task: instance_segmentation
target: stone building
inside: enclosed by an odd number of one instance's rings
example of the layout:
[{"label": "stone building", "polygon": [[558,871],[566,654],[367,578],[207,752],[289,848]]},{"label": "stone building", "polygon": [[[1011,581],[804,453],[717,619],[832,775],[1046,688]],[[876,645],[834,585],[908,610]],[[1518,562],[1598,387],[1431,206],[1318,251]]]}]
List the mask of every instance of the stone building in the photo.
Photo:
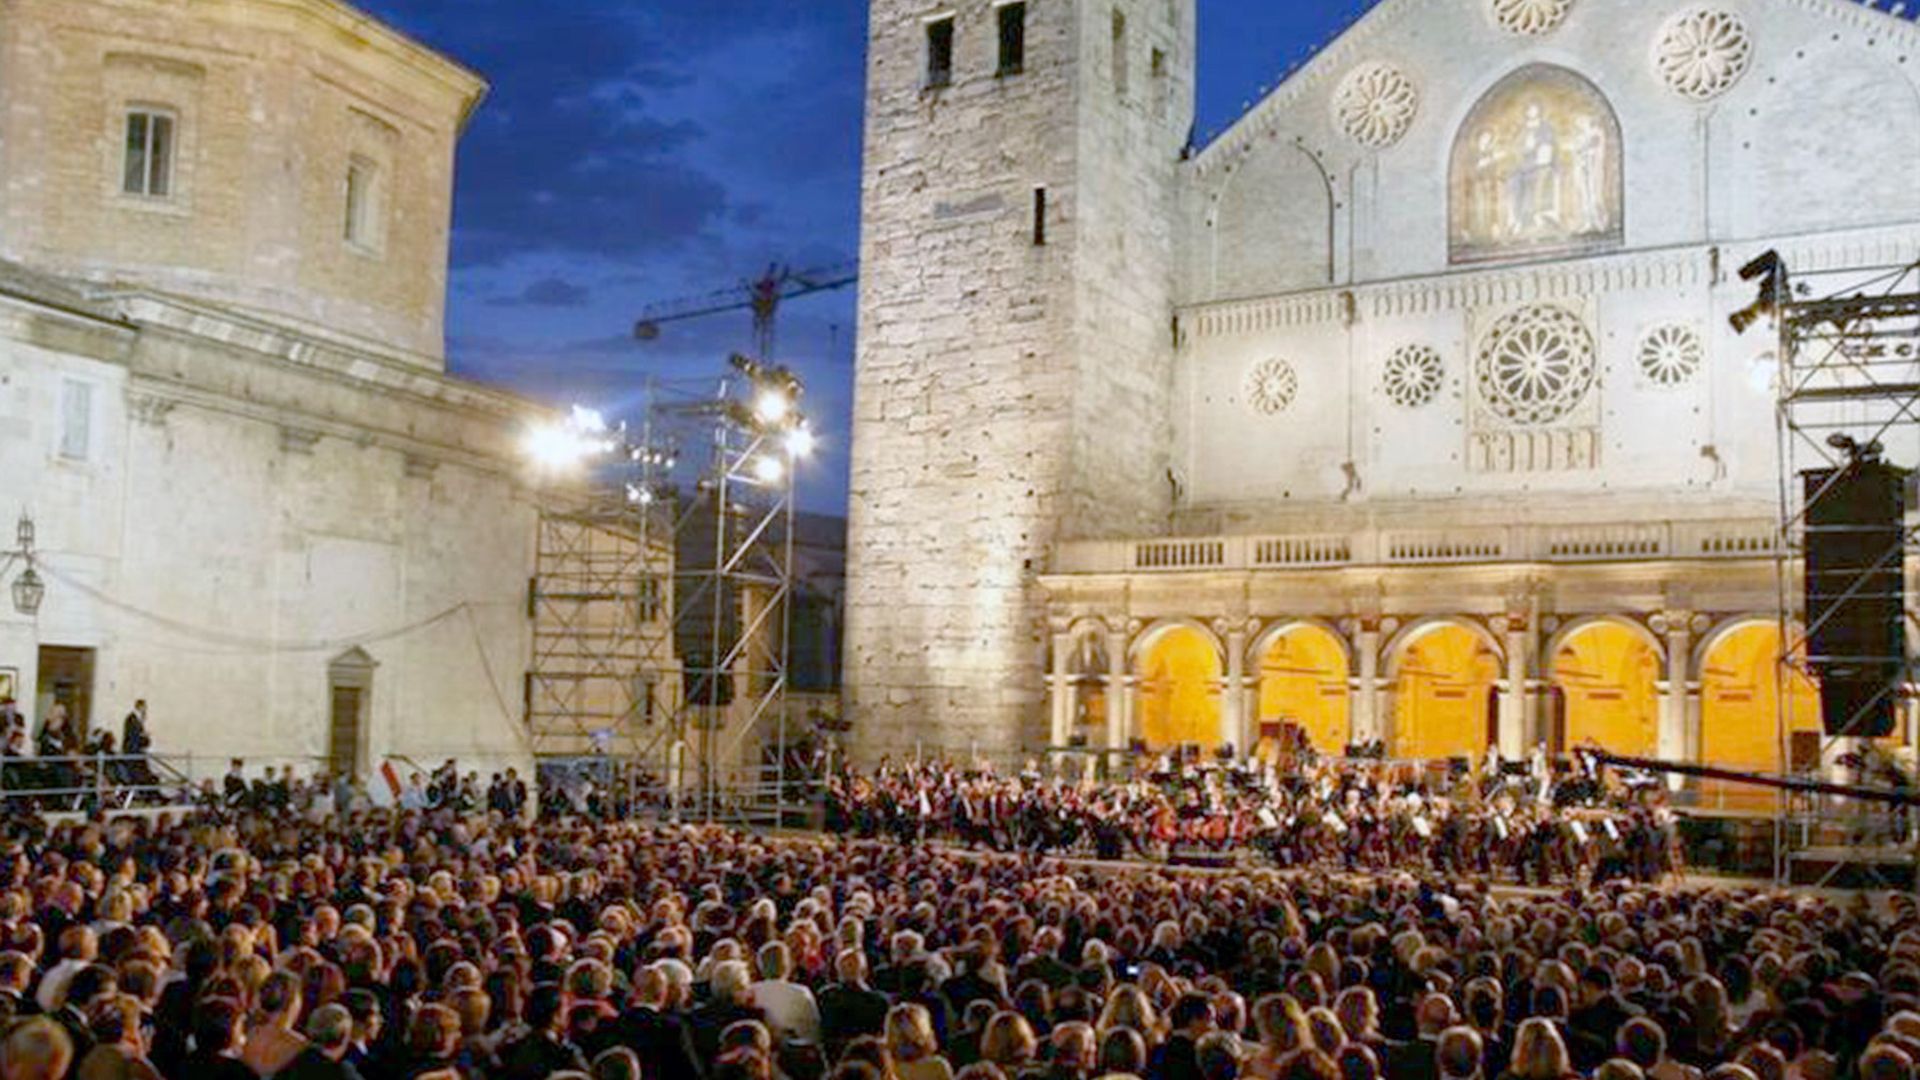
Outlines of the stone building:
[{"label": "stone building", "polygon": [[[1839,0],[1382,0],[1205,146],[1193,146],[1194,0],[962,0],[944,5],[876,0],[872,8],[848,601],[847,688],[855,736],[865,748],[1254,745],[1297,727],[1327,751],[1378,740],[1393,757],[1449,757],[1596,741],[1620,750],[1770,769],[1778,762],[1777,483],[1770,334],[1735,335],[1726,316],[1754,298],[1734,270],[1769,247],[1800,270],[1911,262],[1920,252],[1920,37],[1909,17]],[[1817,709],[1794,708],[1792,725],[1818,727]]]},{"label": "stone building", "polygon": [[516,466],[519,430],[537,411],[523,400],[447,376],[442,335],[454,144],[486,88],[476,75],[334,0],[9,0],[0,6],[0,473],[0,511],[31,515],[46,598],[36,617],[0,610],[0,674],[37,720],[55,702],[113,729],[136,698],[148,699],[157,751],[215,756],[289,756],[368,771],[390,756],[525,764],[528,754],[520,701],[529,648],[526,599],[537,507]]}]

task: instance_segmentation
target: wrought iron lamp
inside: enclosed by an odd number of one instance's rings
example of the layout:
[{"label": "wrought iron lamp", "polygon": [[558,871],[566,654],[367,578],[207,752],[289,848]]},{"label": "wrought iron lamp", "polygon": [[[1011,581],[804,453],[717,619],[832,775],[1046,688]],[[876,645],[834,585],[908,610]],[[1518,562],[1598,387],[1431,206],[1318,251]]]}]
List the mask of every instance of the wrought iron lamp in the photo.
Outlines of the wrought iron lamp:
[{"label": "wrought iron lamp", "polygon": [[24,562],[25,566],[12,582],[11,593],[15,609],[22,615],[31,617],[37,614],[45,593],[45,586],[33,564],[35,534],[34,522],[24,512],[18,521],[16,533],[17,550],[6,553],[5,564],[0,564],[0,571],[16,561]]}]

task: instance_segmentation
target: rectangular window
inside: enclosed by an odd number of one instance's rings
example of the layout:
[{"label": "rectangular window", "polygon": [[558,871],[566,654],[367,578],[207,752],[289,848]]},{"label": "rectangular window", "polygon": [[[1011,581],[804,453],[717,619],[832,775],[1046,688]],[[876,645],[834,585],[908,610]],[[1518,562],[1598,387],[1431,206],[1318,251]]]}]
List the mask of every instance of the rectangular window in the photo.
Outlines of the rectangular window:
[{"label": "rectangular window", "polygon": [[123,185],[124,194],[156,198],[164,198],[170,196],[174,147],[174,117],[166,112],[148,109],[134,109],[127,113]]},{"label": "rectangular window", "polygon": [[953,16],[945,16],[926,23],[927,49],[926,84],[930,87],[946,87],[952,82],[955,26]]},{"label": "rectangular window", "polygon": [[1112,12],[1112,71],[1115,94],[1123,97],[1128,93],[1129,75],[1129,54],[1127,20],[1124,12],[1117,8]]},{"label": "rectangular window", "polygon": [[68,379],[62,383],[60,456],[66,460],[85,461],[90,457],[90,436],[92,401],[92,384],[80,380]]},{"label": "rectangular window", "polygon": [[1034,188],[1033,209],[1033,222],[1032,241],[1035,246],[1044,246],[1047,241],[1046,235],[1047,215],[1047,189],[1043,186]]},{"label": "rectangular window", "polygon": [[998,74],[1005,76],[1019,73],[1024,69],[1025,53],[1026,4],[1022,0],[1002,4],[997,11],[999,42]]},{"label": "rectangular window", "polygon": [[346,179],[344,235],[348,243],[365,248],[375,247],[377,241],[376,216],[378,171],[374,164],[362,159],[355,159],[349,164]]}]

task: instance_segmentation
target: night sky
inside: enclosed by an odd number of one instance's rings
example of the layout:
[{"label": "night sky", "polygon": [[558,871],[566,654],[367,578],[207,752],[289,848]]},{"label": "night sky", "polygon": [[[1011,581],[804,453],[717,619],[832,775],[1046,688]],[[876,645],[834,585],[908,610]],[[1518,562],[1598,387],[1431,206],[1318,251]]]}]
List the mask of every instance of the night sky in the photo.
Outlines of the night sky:
[{"label": "night sky", "polygon": [[[359,0],[359,6],[481,73],[493,87],[460,144],[447,336],[451,369],[555,404],[582,402],[616,415],[638,404],[647,372],[669,379],[718,372],[727,354],[748,347],[750,323],[745,311],[667,326],[655,342],[633,342],[630,325],[647,304],[728,289],[776,262],[799,268],[844,262],[856,256],[866,3],[852,0]],[[1370,6],[1370,0],[1200,0],[1200,140],[1230,122],[1286,69]],[[802,502],[809,509],[841,513],[845,502],[854,314],[852,289],[797,301],[782,310],[777,352],[807,380],[807,411],[822,432],[822,452],[802,479]]]}]

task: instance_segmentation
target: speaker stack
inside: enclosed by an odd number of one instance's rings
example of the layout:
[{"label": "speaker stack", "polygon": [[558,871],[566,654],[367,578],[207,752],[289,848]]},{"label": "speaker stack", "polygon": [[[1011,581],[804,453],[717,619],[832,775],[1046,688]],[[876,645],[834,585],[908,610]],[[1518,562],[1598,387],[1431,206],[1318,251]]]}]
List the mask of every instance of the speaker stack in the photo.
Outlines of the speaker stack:
[{"label": "speaker stack", "polygon": [[1893,733],[1900,688],[1905,680],[1904,559],[1905,490],[1909,471],[1881,463],[1875,447],[1855,454],[1847,466],[1802,472],[1805,517],[1805,616],[1807,627],[1807,663],[1819,681],[1824,732],[1829,736],[1882,737]]}]

